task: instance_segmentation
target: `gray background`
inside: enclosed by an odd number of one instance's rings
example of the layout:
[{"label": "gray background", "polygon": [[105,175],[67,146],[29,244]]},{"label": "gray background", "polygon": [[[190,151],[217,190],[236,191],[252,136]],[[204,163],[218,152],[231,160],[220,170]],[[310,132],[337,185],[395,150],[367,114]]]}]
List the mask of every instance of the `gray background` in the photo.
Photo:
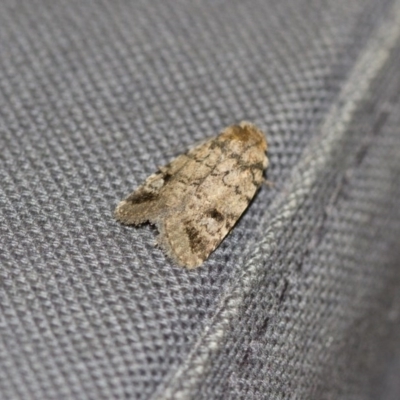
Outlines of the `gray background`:
[{"label": "gray background", "polygon": [[[1,0],[0,13],[0,399],[400,399],[400,73],[400,0],[337,0],[89,1]],[[154,244],[156,231],[148,226],[137,228],[120,226],[111,216],[116,204],[152,172],[191,145],[242,119],[253,121],[268,134],[270,165],[266,176],[275,186],[263,187],[232,233],[202,267],[191,272],[174,266]]]}]

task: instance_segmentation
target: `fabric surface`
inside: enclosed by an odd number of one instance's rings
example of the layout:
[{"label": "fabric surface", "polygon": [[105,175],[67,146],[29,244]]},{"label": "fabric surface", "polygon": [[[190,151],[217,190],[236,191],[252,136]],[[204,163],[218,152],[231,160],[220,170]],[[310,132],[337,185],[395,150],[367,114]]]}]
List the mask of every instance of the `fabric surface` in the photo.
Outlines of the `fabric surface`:
[{"label": "fabric surface", "polygon": [[[400,399],[400,67],[400,0],[222,0],[104,1],[3,0],[0,4],[0,399]],[[155,170],[188,147],[243,119],[256,123],[268,136],[270,166],[266,174],[273,187],[263,187],[230,235],[202,267],[191,272],[173,265],[155,245],[156,230],[148,225],[138,228],[119,225],[111,216],[117,203]]]}]

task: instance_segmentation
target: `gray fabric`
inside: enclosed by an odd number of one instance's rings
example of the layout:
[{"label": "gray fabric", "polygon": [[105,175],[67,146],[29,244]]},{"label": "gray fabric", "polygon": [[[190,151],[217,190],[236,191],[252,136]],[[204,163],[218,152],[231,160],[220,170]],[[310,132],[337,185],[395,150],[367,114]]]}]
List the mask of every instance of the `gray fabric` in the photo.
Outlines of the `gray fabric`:
[{"label": "gray fabric", "polygon": [[[400,157],[400,0],[172,1],[1,1],[0,10],[0,399],[400,399]],[[191,272],[174,266],[154,244],[156,232],[152,227],[123,227],[112,219],[113,207],[151,172],[197,141],[210,137],[226,126],[243,119],[253,121],[268,134],[270,164],[267,177],[275,186],[262,189],[232,233],[202,267]]]}]

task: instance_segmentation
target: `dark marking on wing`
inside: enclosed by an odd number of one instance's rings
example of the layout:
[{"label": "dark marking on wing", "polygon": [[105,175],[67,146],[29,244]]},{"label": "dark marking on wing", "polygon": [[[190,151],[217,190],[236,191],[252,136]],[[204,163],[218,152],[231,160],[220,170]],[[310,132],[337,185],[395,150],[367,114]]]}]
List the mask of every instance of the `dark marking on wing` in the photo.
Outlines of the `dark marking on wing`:
[{"label": "dark marking on wing", "polygon": [[161,178],[165,181],[163,182],[166,183],[171,180],[171,179],[173,176],[173,175],[167,172],[164,175],[163,173],[163,178]]},{"label": "dark marking on wing", "polygon": [[208,215],[216,221],[218,222],[222,222],[224,220],[224,216],[219,211],[215,209],[212,209],[208,211]]},{"label": "dark marking on wing", "polygon": [[187,234],[188,235],[189,243],[191,249],[194,254],[196,254],[200,253],[203,249],[204,245],[200,232],[189,223],[185,226],[186,235]]},{"label": "dark marking on wing", "polygon": [[134,193],[126,199],[126,201],[132,204],[140,204],[152,201],[156,199],[157,199],[158,196],[159,195],[153,192],[140,192],[138,193]]}]

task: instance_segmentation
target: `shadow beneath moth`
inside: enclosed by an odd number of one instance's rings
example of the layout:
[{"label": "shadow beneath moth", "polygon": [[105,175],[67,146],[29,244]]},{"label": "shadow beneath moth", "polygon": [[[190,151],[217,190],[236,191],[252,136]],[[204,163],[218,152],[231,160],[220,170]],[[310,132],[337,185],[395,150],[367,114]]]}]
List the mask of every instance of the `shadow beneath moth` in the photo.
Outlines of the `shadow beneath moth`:
[{"label": "shadow beneath moth", "polygon": [[267,144],[264,134],[252,123],[244,121],[236,125],[232,125],[226,128],[217,136],[206,141],[174,159],[168,164],[160,168],[158,172],[148,177],[145,182],[126,198],[119,203],[115,211],[115,218],[123,224],[137,225],[147,222],[154,224],[159,230],[158,243],[167,255],[179,265],[192,269],[200,266],[219,245],[235,224],[247,207],[263,182],[263,174],[268,165]]}]

